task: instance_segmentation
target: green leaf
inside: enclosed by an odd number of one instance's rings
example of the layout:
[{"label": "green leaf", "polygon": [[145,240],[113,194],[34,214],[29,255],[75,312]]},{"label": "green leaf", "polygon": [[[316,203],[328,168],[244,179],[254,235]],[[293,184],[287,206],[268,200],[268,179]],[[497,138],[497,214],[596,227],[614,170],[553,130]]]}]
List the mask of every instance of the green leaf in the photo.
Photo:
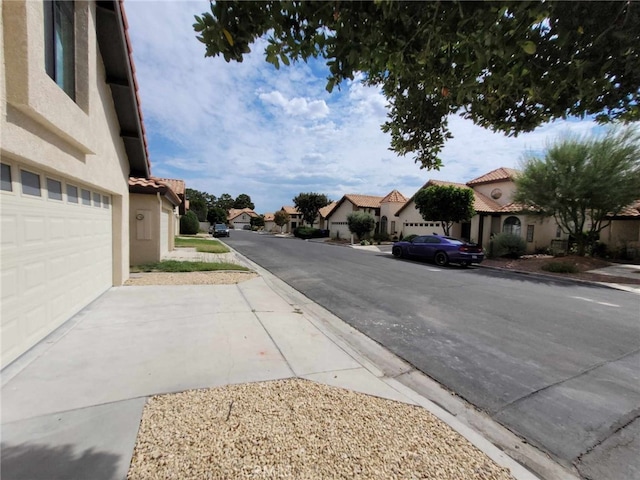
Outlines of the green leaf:
[{"label": "green leaf", "polygon": [[536,53],[537,47],[535,43],[531,41],[526,41],[521,44],[521,47],[526,54],[532,55]]}]

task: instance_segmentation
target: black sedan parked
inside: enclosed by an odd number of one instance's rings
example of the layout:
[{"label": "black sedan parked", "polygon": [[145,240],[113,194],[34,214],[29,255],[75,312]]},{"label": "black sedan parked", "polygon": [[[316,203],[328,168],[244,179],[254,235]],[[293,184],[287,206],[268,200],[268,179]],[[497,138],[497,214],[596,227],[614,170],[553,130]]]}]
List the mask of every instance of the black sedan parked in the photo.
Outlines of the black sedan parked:
[{"label": "black sedan parked", "polygon": [[403,241],[395,242],[392,248],[392,254],[399,258],[412,256],[419,257],[434,261],[438,266],[444,266],[450,263],[456,263],[465,266],[475,263],[480,263],[484,258],[484,254],[482,248],[478,245],[467,243],[463,241],[449,236],[431,235],[417,236],[408,241]]}]

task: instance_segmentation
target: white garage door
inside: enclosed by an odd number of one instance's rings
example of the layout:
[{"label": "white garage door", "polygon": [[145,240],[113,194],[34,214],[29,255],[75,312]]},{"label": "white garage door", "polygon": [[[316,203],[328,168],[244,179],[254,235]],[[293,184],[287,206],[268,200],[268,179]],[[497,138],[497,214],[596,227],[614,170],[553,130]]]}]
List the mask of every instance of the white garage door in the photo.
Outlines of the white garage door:
[{"label": "white garage door", "polygon": [[[112,284],[112,199],[101,191],[14,165],[3,164],[2,203],[1,259],[2,265],[2,364],[5,365],[23,353],[109,288]],[[7,183],[5,173],[11,174],[11,181]]]}]

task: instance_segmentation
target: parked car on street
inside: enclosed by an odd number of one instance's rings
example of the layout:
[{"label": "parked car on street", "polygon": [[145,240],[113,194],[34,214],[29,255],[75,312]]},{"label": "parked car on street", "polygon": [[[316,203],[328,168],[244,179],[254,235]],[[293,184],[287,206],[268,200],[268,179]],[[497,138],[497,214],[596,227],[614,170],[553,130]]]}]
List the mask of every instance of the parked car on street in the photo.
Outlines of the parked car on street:
[{"label": "parked car on street", "polygon": [[211,226],[209,230],[209,232],[212,236],[217,237],[228,237],[230,236],[230,232],[228,227],[224,224],[216,224],[212,226]]},{"label": "parked car on street", "polygon": [[392,254],[398,258],[415,256],[430,260],[440,266],[444,266],[450,263],[456,263],[464,266],[481,263],[484,258],[484,253],[482,249],[479,245],[471,244],[455,238],[447,236],[434,235],[417,236],[408,241],[399,241],[394,243],[392,249]]}]

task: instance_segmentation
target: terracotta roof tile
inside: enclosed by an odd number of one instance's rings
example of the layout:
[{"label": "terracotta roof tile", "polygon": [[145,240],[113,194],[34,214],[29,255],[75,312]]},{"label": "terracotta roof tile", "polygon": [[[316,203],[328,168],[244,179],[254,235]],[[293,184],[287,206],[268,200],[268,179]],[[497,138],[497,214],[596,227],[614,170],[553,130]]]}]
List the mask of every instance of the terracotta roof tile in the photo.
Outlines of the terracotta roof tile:
[{"label": "terracotta roof tile", "polygon": [[258,214],[253,210],[249,208],[239,209],[235,209],[233,208],[228,211],[228,220],[231,220],[235,218],[244,213],[246,213],[253,218],[258,217]]},{"label": "terracotta roof tile", "polygon": [[377,196],[364,195],[356,194],[346,194],[344,197],[347,199],[357,207],[368,208],[379,208],[383,197]]},{"label": "terracotta roof tile", "polygon": [[403,203],[407,201],[407,198],[401,193],[398,190],[394,189],[386,196],[382,199],[380,203]]},{"label": "terracotta roof tile", "polygon": [[176,194],[181,195],[185,195],[185,184],[184,180],[153,177],[152,178],[163,183],[167,184]]},{"label": "terracotta roof tile", "polygon": [[322,218],[326,218],[328,215],[333,209],[337,204],[337,203],[338,202],[334,201],[328,205],[324,207],[319,210],[319,214]]},{"label": "terracotta roof tile", "polygon": [[283,210],[288,214],[291,215],[300,215],[300,212],[293,206],[284,206],[280,209]]},{"label": "terracotta roof tile", "polygon": [[640,199],[635,201],[629,205],[625,206],[621,211],[614,215],[608,213],[607,217],[633,217],[640,218]]},{"label": "terracotta roof tile", "polygon": [[137,106],[138,115],[141,128],[141,132],[149,173],[151,170],[151,164],[145,126],[142,113],[138,82],[135,74],[136,70],[133,54],[132,43],[128,32],[129,26],[124,5],[124,0],[119,0],[119,6],[123,23],[124,35],[127,48],[129,62],[131,70],[134,85],[133,85]]},{"label": "terracotta roof tile", "polygon": [[[492,199],[480,193],[475,191],[467,185],[459,183],[439,180],[430,180],[417,191],[419,191],[430,186],[438,185],[439,186],[454,186],[460,188],[472,189],[474,196],[474,210],[477,212],[486,213],[499,212],[502,207]],[[395,216],[399,216],[400,213],[414,200],[415,194],[396,212]]]},{"label": "terracotta roof tile", "polygon": [[164,196],[165,196],[176,206],[180,205],[182,202],[176,193],[166,184],[154,178],[147,179],[138,177],[129,177],[128,183],[129,185],[129,193],[152,194],[159,193]]},{"label": "terracotta roof tile", "polygon": [[274,213],[265,213],[264,216],[265,223],[267,221],[274,221]]},{"label": "terracotta roof tile", "polygon": [[513,180],[518,176],[520,172],[514,169],[503,167],[501,167],[490,172],[472,180],[465,185],[471,186],[481,184],[490,183],[508,180]]}]

